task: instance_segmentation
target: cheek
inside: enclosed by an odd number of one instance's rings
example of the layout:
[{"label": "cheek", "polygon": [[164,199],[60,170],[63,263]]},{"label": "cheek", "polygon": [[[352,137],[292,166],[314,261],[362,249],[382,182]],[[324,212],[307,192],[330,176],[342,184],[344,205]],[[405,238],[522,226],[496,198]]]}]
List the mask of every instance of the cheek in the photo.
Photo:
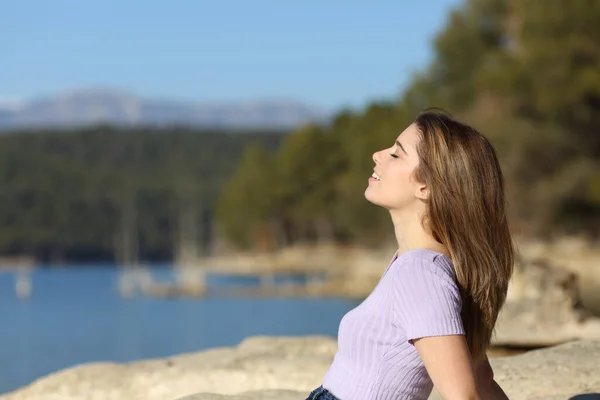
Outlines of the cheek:
[{"label": "cheek", "polygon": [[410,176],[412,171],[413,170],[405,167],[398,167],[389,171],[389,175],[386,176],[386,178],[389,178],[389,182],[397,187],[404,187],[411,182]]},{"label": "cheek", "polygon": [[411,173],[412,175],[412,169],[406,168],[399,168],[395,170],[387,177],[385,191],[391,200],[403,202],[406,198],[411,196],[413,189]]}]

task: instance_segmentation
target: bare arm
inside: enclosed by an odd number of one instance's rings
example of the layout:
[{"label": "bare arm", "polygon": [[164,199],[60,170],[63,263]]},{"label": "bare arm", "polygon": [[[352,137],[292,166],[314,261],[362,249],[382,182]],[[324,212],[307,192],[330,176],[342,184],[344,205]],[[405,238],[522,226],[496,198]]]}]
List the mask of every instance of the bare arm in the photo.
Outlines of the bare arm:
[{"label": "bare arm", "polygon": [[416,339],[413,342],[419,354],[434,385],[444,400],[475,400],[488,399],[484,393],[480,393],[474,369],[464,335],[448,335],[442,336],[427,337]]},{"label": "bare arm", "polygon": [[508,397],[502,389],[494,379],[494,374],[488,359],[486,357],[475,366],[476,379],[479,392],[484,399],[497,400],[508,400]]},{"label": "bare arm", "polygon": [[464,335],[449,335],[444,336],[427,337],[416,339],[413,342],[437,390],[444,400],[508,400],[507,396],[493,378],[493,371],[487,357],[473,366]]}]

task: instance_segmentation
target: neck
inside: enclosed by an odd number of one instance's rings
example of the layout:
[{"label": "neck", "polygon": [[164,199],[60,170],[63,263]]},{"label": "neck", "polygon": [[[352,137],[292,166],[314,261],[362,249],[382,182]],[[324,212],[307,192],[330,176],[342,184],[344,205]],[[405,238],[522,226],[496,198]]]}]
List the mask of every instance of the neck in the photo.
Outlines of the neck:
[{"label": "neck", "polygon": [[422,248],[432,250],[444,254],[450,258],[450,254],[446,246],[434,239],[431,233],[427,232],[423,227],[421,223],[423,212],[399,212],[392,210],[390,213],[391,215],[398,247],[398,255],[410,250]]}]

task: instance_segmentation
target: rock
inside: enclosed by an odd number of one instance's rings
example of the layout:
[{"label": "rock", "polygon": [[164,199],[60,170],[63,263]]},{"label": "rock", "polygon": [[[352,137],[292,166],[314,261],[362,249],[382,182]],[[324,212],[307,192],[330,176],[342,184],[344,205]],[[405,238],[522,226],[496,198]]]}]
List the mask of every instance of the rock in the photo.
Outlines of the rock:
[{"label": "rock", "polygon": [[0,397],[1,400],[113,400],[164,400],[175,399],[200,392],[209,392],[224,395],[264,389],[292,390],[307,394],[319,385],[332,360],[337,347],[336,340],[322,336],[308,336],[299,338],[283,337],[254,337],[244,340],[239,346],[217,348],[190,354],[185,354],[165,359],[149,360],[123,364],[109,363],[94,363],[75,367],[52,374],[36,381],[24,388]]},{"label": "rock", "polygon": [[550,396],[566,399],[576,395],[600,392],[600,341],[575,341],[547,349],[535,350],[517,357],[495,359],[491,361],[495,374],[507,394],[512,400],[527,399],[546,399]]},{"label": "rock", "polygon": [[259,390],[255,391],[251,391],[235,395],[222,395],[207,393],[200,393],[183,398],[179,400],[305,400],[310,392],[302,391],[278,390]]},{"label": "rock", "polygon": [[[304,400],[311,391],[318,386],[332,361],[337,347],[335,339],[319,336],[302,337],[255,337],[244,340],[238,347],[213,349],[164,359],[150,360],[125,364],[97,363],[79,366],[56,373],[41,379],[24,388],[0,397],[0,400],[109,400],[113,399],[144,400]],[[573,396],[589,393],[600,393],[600,341],[576,341],[551,348],[533,351],[517,356],[491,359],[497,380],[512,400],[568,399]],[[440,398],[433,394],[432,399]]]},{"label": "rock", "polygon": [[537,259],[545,260],[565,270],[576,274],[579,279],[579,295],[582,305],[587,309],[593,311],[596,315],[600,315],[600,240],[585,236],[559,236],[545,241],[522,237],[517,238],[517,245],[518,253],[523,260],[529,261]]},{"label": "rock", "polygon": [[493,345],[500,346],[527,347],[531,348],[555,345],[577,339],[600,339],[600,318],[595,317],[581,306],[579,291],[581,277],[574,273],[557,267],[542,259],[537,259],[517,267],[510,285],[506,303],[499,316],[493,341]]},{"label": "rock", "polygon": [[539,258],[529,260],[519,259],[516,263],[514,272],[508,290],[507,301],[517,301],[529,299],[546,299],[550,298],[553,301],[564,302],[571,307],[579,304],[579,295],[578,291],[579,281],[578,274],[572,271],[567,270],[557,265],[546,259]]},{"label": "rock", "polygon": [[499,317],[492,343],[496,346],[502,346],[532,348],[551,346],[577,339],[595,339],[600,340],[600,319],[564,306],[564,303],[552,303],[548,301],[524,300],[517,302],[510,302],[505,305]]},{"label": "rock", "polygon": [[592,312],[596,315],[600,315],[600,262],[599,262],[594,269],[591,268],[583,271],[580,276],[580,283],[579,287],[580,295],[581,305]]},{"label": "rock", "polygon": [[[490,360],[494,372],[495,378],[511,400],[562,400],[575,399],[577,395],[595,395],[600,398],[600,341],[575,341],[546,349],[534,350],[518,356],[497,358]],[[442,399],[435,392],[429,399]],[[581,397],[581,400],[593,400],[590,398]]]}]

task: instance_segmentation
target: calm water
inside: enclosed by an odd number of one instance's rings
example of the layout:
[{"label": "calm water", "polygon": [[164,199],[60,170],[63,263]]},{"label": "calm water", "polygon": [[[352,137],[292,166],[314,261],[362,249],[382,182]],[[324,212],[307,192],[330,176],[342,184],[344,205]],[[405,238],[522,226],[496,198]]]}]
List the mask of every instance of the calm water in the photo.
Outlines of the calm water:
[{"label": "calm water", "polygon": [[[147,358],[162,357],[214,347],[236,345],[245,337],[253,335],[294,335],[323,334],[336,337],[339,322],[343,315],[358,303],[342,299],[247,299],[214,297],[197,300],[184,299],[158,300],[144,298],[122,299],[117,291],[118,271],[113,268],[82,268],[78,269],[40,270],[33,274],[33,295],[27,301],[19,301],[14,294],[14,274],[0,272],[0,393],[13,390],[56,370],[82,363],[97,361],[130,361]],[[209,276],[208,285],[215,287],[233,284],[253,285],[258,280]],[[154,269],[152,275],[164,281],[172,278],[168,269]]]}]

